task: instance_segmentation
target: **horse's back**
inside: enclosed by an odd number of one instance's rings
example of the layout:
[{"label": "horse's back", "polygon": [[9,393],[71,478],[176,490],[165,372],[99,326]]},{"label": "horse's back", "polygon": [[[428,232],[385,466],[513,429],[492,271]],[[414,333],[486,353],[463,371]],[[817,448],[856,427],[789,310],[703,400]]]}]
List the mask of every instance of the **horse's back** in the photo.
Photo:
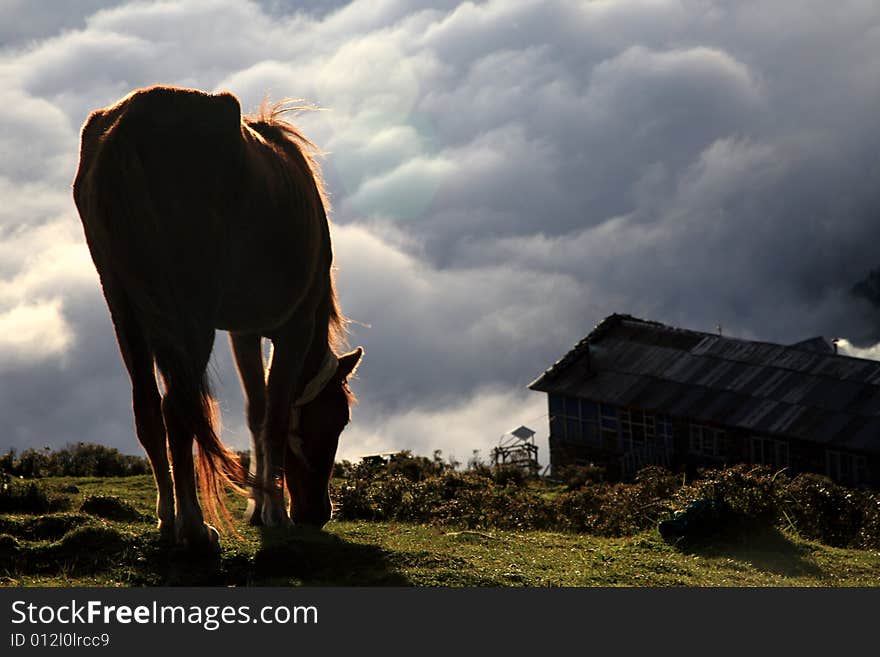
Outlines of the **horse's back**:
[{"label": "horse's back", "polygon": [[284,155],[285,148],[268,142],[244,124],[238,100],[229,93],[214,94],[170,87],[153,87],[133,92],[110,107],[93,112],[83,127],[79,170],[74,185],[74,194],[95,263],[104,281],[112,279],[157,316],[172,318],[184,312],[216,327],[237,330],[271,328],[285,322],[316,280],[328,277],[330,245],[321,199],[314,188],[293,185],[285,167],[297,165]]},{"label": "horse's back", "polygon": [[228,92],[216,95],[170,87],[153,87],[133,92],[114,105],[92,113],[82,129],[79,169],[74,184],[74,194],[93,254],[100,251],[102,266],[122,268],[147,258],[136,275],[148,278],[155,265],[171,268],[162,275],[172,275],[185,285],[188,278],[198,278],[221,248],[223,212],[234,206],[241,159],[241,119],[239,101]]},{"label": "horse's back", "polygon": [[[172,191],[174,187],[194,190],[207,183],[211,172],[217,175],[219,168],[239,157],[241,126],[240,104],[234,95],[227,92],[209,94],[195,90],[158,86],[134,91],[111,106],[93,111],[84,124],[81,135],[80,162],[74,186],[75,195],[81,196],[88,184],[88,178],[102,175],[99,165],[102,159],[118,157],[113,149],[133,151],[141,161],[150,183],[158,193]],[[220,161],[211,156],[222,155]],[[90,180],[92,186],[100,181]]]}]

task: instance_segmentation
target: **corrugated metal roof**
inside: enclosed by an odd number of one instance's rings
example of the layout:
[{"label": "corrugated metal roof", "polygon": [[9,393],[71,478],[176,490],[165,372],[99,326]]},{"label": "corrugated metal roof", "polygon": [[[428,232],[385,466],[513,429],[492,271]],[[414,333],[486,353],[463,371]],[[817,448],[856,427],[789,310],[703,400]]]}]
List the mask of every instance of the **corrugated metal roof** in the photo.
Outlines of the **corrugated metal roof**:
[{"label": "corrugated metal roof", "polygon": [[612,404],[626,405],[753,431],[793,437],[855,449],[880,453],[880,362],[827,353],[817,347],[820,337],[789,346],[744,340],[668,326],[623,315],[612,315],[604,320],[560,360],[530,385],[531,389],[588,398]]}]

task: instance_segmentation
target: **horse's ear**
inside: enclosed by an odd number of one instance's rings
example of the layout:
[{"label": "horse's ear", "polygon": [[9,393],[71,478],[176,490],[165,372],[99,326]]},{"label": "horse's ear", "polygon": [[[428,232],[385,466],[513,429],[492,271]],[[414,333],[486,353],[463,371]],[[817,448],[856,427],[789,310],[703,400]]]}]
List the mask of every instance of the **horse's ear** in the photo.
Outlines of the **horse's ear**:
[{"label": "horse's ear", "polygon": [[358,347],[350,352],[338,357],[338,366],[337,373],[342,380],[346,380],[355,373],[357,367],[361,360],[364,353],[363,347]]}]

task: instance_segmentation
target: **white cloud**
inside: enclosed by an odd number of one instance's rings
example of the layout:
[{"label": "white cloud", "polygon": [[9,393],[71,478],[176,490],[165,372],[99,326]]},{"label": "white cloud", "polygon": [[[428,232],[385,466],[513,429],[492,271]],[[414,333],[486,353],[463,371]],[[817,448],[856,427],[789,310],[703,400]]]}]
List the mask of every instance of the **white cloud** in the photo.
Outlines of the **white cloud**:
[{"label": "white cloud", "polygon": [[539,462],[545,464],[550,461],[546,439],[546,400],[543,396],[516,389],[485,388],[476,390],[464,397],[445,405],[421,405],[383,417],[375,418],[368,424],[359,421],[359,410],[355,408],[353,421],[343,434],[338,455],[340,459],[354,460],[366,454],[405,450],[422,455],[431,455],[435,449],[442,449],[445,458],[453,457],[465,465],[475,449],[484,461],[490,458],[492,448],[498,445],[501,436],[523,424],[538,432]]},{"label": "white cloud", "polygon": [[30,362],[53,358],[62,355],[69,347],[73,339],[72,331],[63,317],[60,298],[47,301],[18,305],[4,312],[0,312],[0,371]]},{"label": "white cloud", "polygon": [[844,338],[837,338],[837,344],[839,353],[850,356],[873,360],[880,360],[880,343],[875,344],[865,347],[859,347],[853,344],[848,340]]},{"label": "white cloud", "polygon": [[0,278],[0,305],[23,303],[30,299],[51,297],[60,294],[75,297],[86,291],[92,292],[98,284],[98,278],[83,239],[80,224],[68,215],[61,219],[9,234],[0,244],[0,261],[7,273]]}]

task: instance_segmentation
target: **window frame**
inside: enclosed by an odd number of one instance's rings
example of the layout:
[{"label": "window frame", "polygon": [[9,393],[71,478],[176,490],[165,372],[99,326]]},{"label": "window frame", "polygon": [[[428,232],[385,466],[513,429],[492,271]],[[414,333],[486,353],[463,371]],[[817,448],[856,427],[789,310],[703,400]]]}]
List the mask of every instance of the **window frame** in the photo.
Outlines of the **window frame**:
[{"label": "window frame", "polygon": [[[791,458],[790,441],[782,439],[756,435],[752,435],[749,439],[749,460],[751,464],[760,465],[765,465],[780,469],[791,467]],[[760,460],[756,460],[756,445],[760,445]],[[780,457],[784,450],[784,459]],[[768,453],[772,455],[768,458]]]},{"label": "window frame", "polygon": [[727,433],[724,429],[704,423],[693,423],[689,424],[688,441],[688,453],[691,454],[716,460],[723,460],[726,454],[727,440]]},{"label": "window frame", "polygon": [[[825,449],[826,461],[826,475],[835,481],[847,485],[858,486],[867,482],[868,475],[867,468],[867,458],[863,455],[839,450]],[[836,467],[832,468],[832,461],[835,462]]]}]

